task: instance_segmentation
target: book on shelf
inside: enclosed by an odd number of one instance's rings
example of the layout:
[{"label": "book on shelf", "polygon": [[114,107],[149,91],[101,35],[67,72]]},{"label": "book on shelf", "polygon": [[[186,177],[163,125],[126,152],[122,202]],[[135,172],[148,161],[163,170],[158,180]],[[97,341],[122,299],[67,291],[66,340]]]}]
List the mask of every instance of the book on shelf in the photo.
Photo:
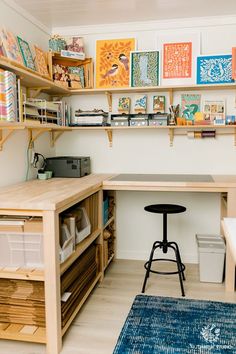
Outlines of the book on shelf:
[{"label": "book on shelf", "polygon": [[19,117],[18,100],[17,83],[17,79],[15,74],[11,72],[6,70],[0,69],[0,119],[3,120],[10,122],[15,122],[19,120],[18,117]]},{"label": "book on shelf", "polygon": [[81,60],[85,60],[85,53],[81,52],[76,52],[68,50],[61,50],[61,56],[64,57],[68,58]]}]

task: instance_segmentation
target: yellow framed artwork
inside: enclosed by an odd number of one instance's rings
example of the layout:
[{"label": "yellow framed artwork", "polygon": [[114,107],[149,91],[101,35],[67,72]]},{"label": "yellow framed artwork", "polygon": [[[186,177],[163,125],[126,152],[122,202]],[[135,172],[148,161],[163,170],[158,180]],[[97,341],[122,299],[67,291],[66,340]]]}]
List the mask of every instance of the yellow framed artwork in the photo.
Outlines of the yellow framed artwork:
[{"label": "yellow framed artwork", "polygon": [[127,39],[98,40],[96,43],[96,88],[116,88],[129,87],[130,57],[130,52],[135,50],[135,38],[129,38]]}]

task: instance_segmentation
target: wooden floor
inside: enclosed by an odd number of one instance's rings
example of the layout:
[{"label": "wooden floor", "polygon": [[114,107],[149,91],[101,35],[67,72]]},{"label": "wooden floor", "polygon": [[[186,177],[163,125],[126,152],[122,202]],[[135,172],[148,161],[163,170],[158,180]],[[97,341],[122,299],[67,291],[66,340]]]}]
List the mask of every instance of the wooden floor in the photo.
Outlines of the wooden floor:
[{"label": "wooden floor", "polygon": [[[143,261],[115,260],[107,270],[105,278],[103,282],[97,286],[68,331],[64,338],[62,354],[112,354],[117,339],[135,296],[140,292],[144,275]],[[186,298],[203,299],[230,302],[236,302],[236,293],[225,293],[224,284],[202,283],[199,282],[198,266],[190,264],[186,268],[186,279],[185,286]],[[152,274],[147,283],[146,294],[165,296],[180,297],[180,288],[177,275],[167,276],[160,276]],[[41,354],[45,353],[45,346],[33,344],[8,341],[2,340],[0,343],[0,353],[7,354]]]}]

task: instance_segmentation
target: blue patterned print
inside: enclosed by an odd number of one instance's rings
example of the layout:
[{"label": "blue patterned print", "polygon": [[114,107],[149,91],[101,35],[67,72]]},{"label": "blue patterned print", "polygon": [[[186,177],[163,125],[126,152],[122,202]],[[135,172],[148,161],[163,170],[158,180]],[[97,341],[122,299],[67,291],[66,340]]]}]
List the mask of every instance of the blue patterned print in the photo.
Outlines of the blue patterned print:
[{"label": "blue patterned print", "polygon": [[232,78],[232,55],[218,55],[216,56],[203,56],[197,57],[197,84],[212,84],[231,83],[235,81]]}]

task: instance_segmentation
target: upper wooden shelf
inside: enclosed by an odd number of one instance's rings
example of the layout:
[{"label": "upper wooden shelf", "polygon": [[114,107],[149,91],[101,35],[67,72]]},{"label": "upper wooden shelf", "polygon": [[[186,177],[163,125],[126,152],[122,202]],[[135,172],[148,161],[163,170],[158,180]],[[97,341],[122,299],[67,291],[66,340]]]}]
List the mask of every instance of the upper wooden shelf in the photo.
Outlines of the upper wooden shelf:
[{"label": "upper wooden shelf", "polygon": [[0,56],[0,67],[4,69],[9,70],[13,72],[18,76],[20,77],[22,85],[28,88],[32,88],[38,89],[36,88],[41,88],[41,91],[51,94],[66,95],[70,94],[70,91],[66,88],[60,86],[56,84],[49,78],[42,77],[39,73],[30,69],[26,68],[26,67],[15,62],[10,60],[7,58]]},{"label": "upper wooden shelf", "polygon": [[141,87],[133,87],[121,88],[93,89],[70,89],[70,93],[73,95],[78,94],[102,94],[106,93],[115,94],[125,93],[148,92],[163,92],[182,91],[186,91],[209,90],[215,90],[232,89],[236,89],[236,85],[235,83],[231,83],[231,84],[200,85],[176,86],[163,86]]}]

